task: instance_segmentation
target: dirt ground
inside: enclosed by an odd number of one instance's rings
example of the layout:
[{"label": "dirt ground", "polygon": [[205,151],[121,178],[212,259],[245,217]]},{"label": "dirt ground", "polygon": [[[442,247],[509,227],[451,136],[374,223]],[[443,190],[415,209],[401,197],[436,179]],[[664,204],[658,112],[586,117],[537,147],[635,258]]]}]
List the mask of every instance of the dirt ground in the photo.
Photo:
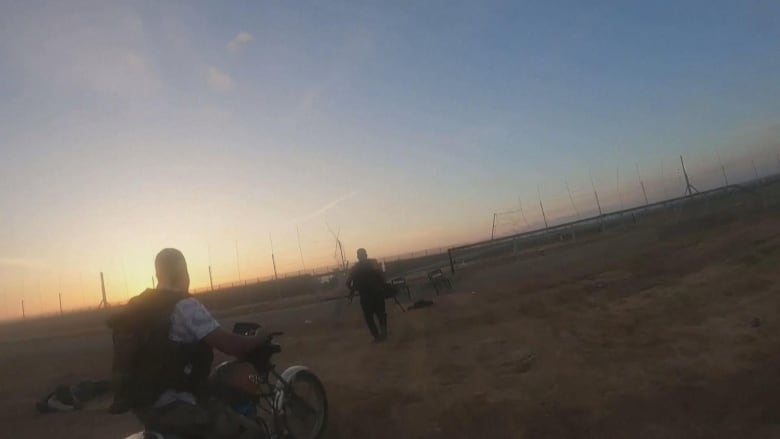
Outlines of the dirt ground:
[{"label": "dirt ground", "polygon": [[[388,343],[372,345],[356,305],[336,301],[243,317],[285,330],[280,367],[302,363],[312,367],[325,383],[331,408],[327,438],[780,438],[780,220],[769,214],[714,225],[692,224],[638,229],[608,235],[596,241],[554,248],[535,255],[457,273],[454,291],[435,298],[435,306],[403,313],[389,302],[391,334]],[[99,401],[80,412],[37,416],[32,404],[53,385],[78,379],[106,377],[110,364],[108,333],[93,331],[75,336],[3,342],[0,352],[0,429],[4,437],[118,439],[138,428],[132,417],[105,414],[106,401]],[[431,291],[416,291],[412,294],[431,296]]]}]

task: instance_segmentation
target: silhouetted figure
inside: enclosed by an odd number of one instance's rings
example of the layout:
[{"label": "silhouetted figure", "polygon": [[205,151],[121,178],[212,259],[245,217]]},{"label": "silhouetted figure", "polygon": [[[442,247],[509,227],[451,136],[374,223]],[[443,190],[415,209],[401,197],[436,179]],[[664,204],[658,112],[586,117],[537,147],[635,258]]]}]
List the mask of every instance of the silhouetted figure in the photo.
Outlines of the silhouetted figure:
[{"label": "silhouetted figure", "polygon": [[[376,260],[368,258],[366,250],[360,247],[357,252],[358,261],[352,268],[347,279],[346,285],[350,292],[349,296],[350,302],[356,291],[359,293],[361,306],[366,323],[375,341],[384,341],[387,336],[387,317],[385,307],[385,293],[386,283],[384,274]],[[379,323],[379,329],[374,319],[375,314]]]},{"label": "silhouetted figure", "polygon": [[155,260],[158,285],[133,298],[122,311],[108,320],[113,331],[114,353],[112,376],[114,400],[110,410],[114,414],[132,410],[146,428],[178,437],[212,439],[218,438],[255,439],[263,436],[257,423],[239,415],[224,403],[208,396],[207,387],[213,356],[212,348],[233,356],[241,356],[252,351],[267,341],[267,335],[261,334],[251,337],[226,332],[200,302],[189,294],[189,277],[185,258],[179,250],[169,248],[160,251]]}]

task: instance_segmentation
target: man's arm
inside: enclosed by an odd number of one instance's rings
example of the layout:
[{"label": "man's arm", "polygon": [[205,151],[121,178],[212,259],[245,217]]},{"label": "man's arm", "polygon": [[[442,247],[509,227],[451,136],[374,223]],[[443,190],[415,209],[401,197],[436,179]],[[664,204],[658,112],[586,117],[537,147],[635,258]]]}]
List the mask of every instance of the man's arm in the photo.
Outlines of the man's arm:
[{"label": "man's arm", "polygon": [[219,327],[204,337],[203,340],[211,347],[231,356],[240,357],[252,351],[263,344],[267,342],[268,336],[264,333],[259,333],[253,336],[246,336],[230,333]]},{"label": "man's arm", "polygon": [[347,277],[346,284],[347,289],[349,290],[349,294],[348,297],[351,301],[352,297],[354,297],[355,293],[354,282],[354,275],[357,265],[356,265],[351,268]]},{"label": "man's arm", "polygon": [[220,351],[226,354],[239,357],[253,350],[267,341],[267,334],[259,330],[255,336],[246,336],[235,334],[225,331],[200,302],[193,298],[189,298],[181,301],[176,305],[172,328],[172,340],[186,342],[203,341],[212,348]]},{"label": "man's arm", "polygon": [[354,273],[355,267],[353,266],[350,270],[346,280],[345,284],[349,291],[352,292],[354,288],[353,287],[353,283]]}]

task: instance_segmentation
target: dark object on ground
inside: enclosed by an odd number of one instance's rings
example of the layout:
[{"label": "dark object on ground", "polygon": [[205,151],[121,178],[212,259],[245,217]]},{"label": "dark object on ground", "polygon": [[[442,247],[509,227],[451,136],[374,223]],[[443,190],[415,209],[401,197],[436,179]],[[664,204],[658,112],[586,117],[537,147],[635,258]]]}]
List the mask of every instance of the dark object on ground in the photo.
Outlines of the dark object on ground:
[{"label": "dark object on ground", "polygon": [[444,285],[447,289],[452,290],[452,284],[450,280],[444,275],[441,269],[437,269],[427,273],[427,277],[433,286],[435,290],[437,295],[439,294],[439,287]]},{"label": "dark object on ground", "polygon": [[407,309],[418,309],[432,306],[434,302],[427,300],[422,299],[415,302]]},{"label": "dark object on ground", "polygon": [[383,293],[385,300],[390,299],[394,300],[394,301],[403,312],[405,312],[404,308],[401,304],[397,297],[399,290],[394,286],[390,283],[386,283],[384,286]]},{"label": "dark object on ground", "polygon": [[95,381],[85,380],[72,385],[63,385],[59,386],[45,397],[36,403],[36,409],[41,413],[47,413],[59,411],[68,411],[82,409],[85,403],[93,399],[110,391],[110,382],[107,380]]},{"label": "dark object on ground", "polygon": [[390,285],[396,290],[396,293],[401,293],[399,292],[405,291],[410,301],[412,300],[411,295],[410,289],[406,281],[406,277],[396,277],[390,281]]},{"label": "dark object on ground", "polygon": [[762,321],[757,317],[752,320],[752,327],[757,328],[761,326],[762,325]]},{"label": "dark object on ground", "polygon": [[517,366],[516,370],[520,373],[524,373],[528,372],[531,368],[535,359],[534,354],[527,354],[520,359]]}]

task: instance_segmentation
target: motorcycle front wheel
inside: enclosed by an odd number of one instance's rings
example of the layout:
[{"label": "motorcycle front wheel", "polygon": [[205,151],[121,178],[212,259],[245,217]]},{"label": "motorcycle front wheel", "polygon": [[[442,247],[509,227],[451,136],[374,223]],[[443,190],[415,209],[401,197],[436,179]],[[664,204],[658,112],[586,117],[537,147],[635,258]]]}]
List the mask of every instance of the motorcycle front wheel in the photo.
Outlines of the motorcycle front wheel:
[{"label": "motorcycle front wheel", "polygon": [[280,410],[283,423],[288,437],[294,439],[320,439],[325,429],[327,419],[328,403],[324,387],[318,377],[308,369],[302,369],[283,377],[286,383],[279,391],[277,403]]}]

